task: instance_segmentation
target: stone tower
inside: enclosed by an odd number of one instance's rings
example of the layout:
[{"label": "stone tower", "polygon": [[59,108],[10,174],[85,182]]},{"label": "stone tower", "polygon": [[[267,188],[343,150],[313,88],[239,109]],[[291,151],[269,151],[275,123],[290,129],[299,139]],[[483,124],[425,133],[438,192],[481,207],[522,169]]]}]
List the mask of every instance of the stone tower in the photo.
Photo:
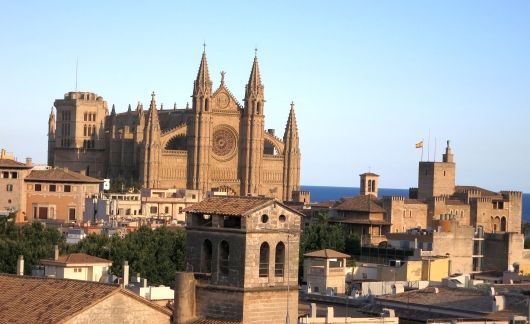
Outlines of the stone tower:
[{"label": "stone tower", "polygon": [[300,155],[298,131],[295,113],[295,107],[292,101],[288,119],[286,125],[283,139],[285,144],[284,157],[284,165],[283,169],[284,173],[284,179],[283,200],[288,201],[292,200],[293,191],[300,191]]},{"label": "stone tower", "polygon": [[55,145],[56,127],[56,123],[54,109],[52,106],[51,111],[49,116],[48,127],[48,155],[47,162],[49,166],[54,165],[54,153]]},{"label": "stone tower", "polygon": [[298,312],[298,264],[301,214],[284,205],[276,199],[260,197],[211,197],[186,209],[187,255],[187,272],[176,274],[174,318],[179,323],[195,318],[211,318],[248,323],[284,323],[287,316],[291,323],[296,323]]},{"label": "stone tower", "polygon": [[160,160],[161,153],[160,134],[160,125],[156,106],[155,95],[153,91],[149,111],[149,115],[147,125],[145,129],[143,143],[143,158],[141,178],[145,188],[159,188],[159,182]]},{"label": "stone tower", "polygon": [[261,191],[259,187],[261,183],[260,174],[261,176],[261,166],[263,150],[264,122],[264,87],[261,81],[259,66],[257,57],[255,55],[248,83],[246,87],[242,120],[242,133],[243,139],[241,147],[240,172],[242,186],[241,187],[241,195],[254,195]]},{"label": "stone tower", "polygon": [[192,97],[192,119],[188,129],[188,168],[187,187],[190,189],[197,189],[206,192],[208,189],[209,159],[209,155],[211,143],[211,119],[212,119],[210,106],[212,97],[212,83],[210,79],[206,55],[206,51],[203,51],[201,61],[194,85]]},{"label": "stone tower", "polygon": [[418,189],[418,199],[427,199],[438,196],[447,196],[455,194],[455,165],[452,152],[449,141],[448,140],[445,155],[444,153],[442,162],[425,162],[423,161],[419,162]]},{"label": "stone tower", "polygon": [[372,173],[369,172],[367,173],[360,174],[360,195],[371,195],[377,198],[378,197],[379,181],[379,175]]},{"label": "stone tower", "polygon": [[108,113],[107,108],[107,104],[102,97],[90,92],[70,92],[64,95],[64,99],[57,99],[54,103],[57,113],[56,120],[55,133],[51,136],[55,138],[54,155],[52,159],[53,165],[64,166],[71,168],[73,170],[84,172],[88,175],[98,177],[104,177],[105,157],[105,146],[104,122]]}]

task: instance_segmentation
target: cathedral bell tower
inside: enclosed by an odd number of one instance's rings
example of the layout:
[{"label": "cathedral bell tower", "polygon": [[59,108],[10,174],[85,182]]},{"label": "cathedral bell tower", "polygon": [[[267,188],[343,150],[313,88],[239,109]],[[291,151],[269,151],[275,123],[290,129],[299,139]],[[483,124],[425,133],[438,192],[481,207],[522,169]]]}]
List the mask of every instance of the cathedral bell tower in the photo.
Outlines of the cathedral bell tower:
[{"label": "cathedral bell tower", "polygon": [[248,84],[246,86],[244,102],[244,107],[242,119],[242,135],[240,168],[241,188],[241,195],[256,195],[260,193],[259,186],[261,182],[260,178],[262,166],[264,131],[264,87],[261,81],[258,59],[256,54],[253,64]]},{"label": "cathedral bell tower", "polygon": [[211,127],[212,119],[211,112],[212,84],[209,74],[206,53],[204,49],[196,80],[194,82],[194,88],[192,98],[192,102],[193,116],[188,128],[188,167],[187,188],[200,190],[204,193],[209,190],[208,178],[209,170],[209,154],[211,143]]}]

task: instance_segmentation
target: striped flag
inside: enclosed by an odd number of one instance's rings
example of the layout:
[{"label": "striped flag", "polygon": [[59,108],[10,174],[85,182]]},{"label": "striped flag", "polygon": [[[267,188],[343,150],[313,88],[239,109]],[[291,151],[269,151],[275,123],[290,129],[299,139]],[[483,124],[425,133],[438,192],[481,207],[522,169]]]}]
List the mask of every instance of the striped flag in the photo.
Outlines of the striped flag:
[{"label": "striped flag", "polygon": [[423,148],[423,140],[415,144],[415,147],[418,148]]}]

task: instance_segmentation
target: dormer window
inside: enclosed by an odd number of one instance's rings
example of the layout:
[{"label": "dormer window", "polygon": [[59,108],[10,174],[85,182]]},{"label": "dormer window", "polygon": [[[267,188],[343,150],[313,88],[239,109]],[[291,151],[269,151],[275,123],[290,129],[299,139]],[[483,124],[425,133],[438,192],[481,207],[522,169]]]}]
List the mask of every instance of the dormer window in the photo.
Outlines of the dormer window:
[{"label": "dormer window", "polygon": [[267,223],[269,219],[268,215],[267,214],[263,214],[261,217],[261,222],[263,223]]}]

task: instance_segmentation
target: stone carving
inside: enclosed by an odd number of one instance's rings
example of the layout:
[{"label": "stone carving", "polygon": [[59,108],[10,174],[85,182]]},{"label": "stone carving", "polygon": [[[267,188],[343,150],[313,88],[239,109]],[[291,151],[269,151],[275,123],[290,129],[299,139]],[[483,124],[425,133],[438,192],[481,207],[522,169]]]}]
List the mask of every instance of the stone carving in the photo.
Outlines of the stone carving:
[{"label": "stone carving", "polygon": [[213,143],[212,147],[213,153],[220,157],[226,157],[230,155],[235,151],[236,143],[236,136],[234,132],[230,128],[226,126],[220,126],[214,131],[213,136]]}]

